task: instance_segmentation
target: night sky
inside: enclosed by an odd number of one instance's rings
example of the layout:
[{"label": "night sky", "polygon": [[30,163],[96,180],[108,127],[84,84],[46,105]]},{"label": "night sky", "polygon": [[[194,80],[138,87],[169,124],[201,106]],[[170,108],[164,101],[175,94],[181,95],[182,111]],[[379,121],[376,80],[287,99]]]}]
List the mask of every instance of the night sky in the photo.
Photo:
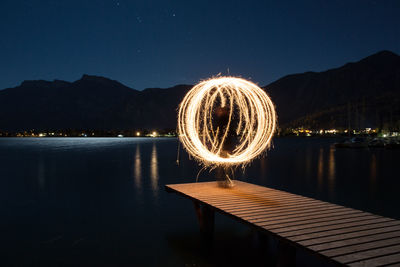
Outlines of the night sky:
[{"label": "night sky", "polygon": [[168,87],[183,83],[190,84],[219,73],[235,75],[250,79],[261,85],[265,85],[287,74],[309,71],[320,71],[340,66],[349,61],[356,61],[381,50],[390,50],[400,55],[400,1],[372,1],[366,0],[354,1],[340,0],[324,1],[320,0],[310,1],[174,1],[163,0],[141,1],[113,0],[85,1],[62,0],[40,1],[0,0],[0,88],[15,87],[25,80],[41,79],[50,80],[58,79],[72,81],[79,79],[84,73],[103,76],[117,80],[133,88],[140,90],[149,87]]}]

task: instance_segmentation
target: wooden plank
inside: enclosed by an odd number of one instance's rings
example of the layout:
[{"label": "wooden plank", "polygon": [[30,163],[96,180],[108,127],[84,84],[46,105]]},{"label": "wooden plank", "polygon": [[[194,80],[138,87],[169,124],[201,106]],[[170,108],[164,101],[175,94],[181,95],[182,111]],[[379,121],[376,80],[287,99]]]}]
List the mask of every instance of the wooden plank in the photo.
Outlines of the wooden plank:
[{"label": "wooden plank", "polygon": [[190,192],[191,195],[198,197],[216,198],[231,196],[232,197],[236,196],[237,197],[246,198],[246,197],[255,199],[260,197],[262,198],[268,196],[273,196],[285,198],[300,198],[313,199],[308,197],[287,193],[275,190],[250,190],[228,189],[208,189],[203,191]]},{"label": "wooden plank", "polygon": [[365,251],[352,253],[347,255],[339,256],[332,258],[335,260],[342,263],[346,263],[346,264],[362,260],[368,259],[385,255],[400,253],[400,244],[396,245],[394,245],[381,248],[373,249]]},{"label": "wooden plank", "polygon": [[284,233],[280,235],[282,236],[290,239],[293,241],[298,241],[311,239],[316,238],[320,238],[325,237],[334,236],[338,239],[342,238],[344,234],[354,233],[358,233],[363,234],[363,231],[368,230],[380,229],[383,231],[387,231],[384,229],[392,229],[392,226],[395,230],[400,229],[400,222],[396,221],[392,222],[387,222],[379,224],[370,224],[352,227],[323,231],[309,234],[290,236],[289,236]]},{"label": "wooden plank", "polygon": [[243,182],[238,182],[236,187],[230,188],[222,188],[217,186],[215,182],[206,182],[204,183],[181,184],[173,185],[168,185],[165,187],[177,190],[183,190],[189,194],[193,195],[197,197],[206,196],[216,196],[218,197],[222,195],[242,194],[241,196],[247,195],[256,196],[260,194],[262,195],[268,193],[277,193],[281,196],[303,197],[298,195],[274,189],[259,186],[250,184]]},{"label": "wooden plank", "polygon": [[360,231],[348,233],[340,233],[340,231],[331,232],[329,236],[324,236],[324,233],[319,235],[323,237],[318,237],[318,234],[312,235],[297,236],[289,239],[300,244],[304,246],[308,246],[325,243],[341,240],[353,238],[366,236],[381,233],[400,231],[400,226],[393,226],[391,227],[381,228],[369,230]]},{"label": "wooden plank", "polygon": [[271,219],[265,218],[257,220],[249,220],[250,222],[255,223],[268,230],[270,225],[275,225],[276,223],[297,222],[301,223],[303,222],[305,223],[311,219],[317,219],[322,218],[326,219],[327,217],[329,220],[329,215],[331,216],[336,215],[341,215],[355,213],[352,211],[341,211],[334,214],[324,214],[315,215],[305,214],[305,216],[298,216],[294,215],[286,216],[282,216],[279,218],[274,220],[274,218]]},{"label": "wooden plank", "polygon": [[288,213],[302,215],[302,214],[306,215],[308,213],[317,214],[315,215],[326,213],[333,212],[331,213],[338,212],[362,212],[360,211],[359,211],[348,209],[342,207],[328,206],[309,206],[291,207],[281,206],[283,207],[278,207],[274,209],[270,209],[262,211],[260,211],[256,213],[247,214],[237,213],[233,210],[232,212],[235,212],[235,214],[239,214],[239,216],[246,218],[251,218],[255,219],[260,218],[259,221],[261,221],[272,213],[275,213],[284,211]]},{"label": "wooden plank", "polygon": [[294,198],[290,198],[280,197],[272,195],[267,195],[262,198],[261,197],[257,198],[246,198],[238,196],[224,196],[212,198],[204,196],[195,196],[195,197],[204,201],[206,201],[218,203],[228,205],[228,204],[233,205],[245,205],[245,203],[256,204],[262,204],[267,203],[268,205],[271,201],[275,203],[275,202],[282,203],[292,203],[296,201],[315,203],[320,201],[310,199],[302,198],[304,197]]},{"label": "wooden plank", "polygon": [[[289,211],[289,209],[296,210],[303,210],[308,208],[309,207],[321,207],[332,208],[336,208],[339,206],[333,205],[326,205],[323,203],[316,202],[316,203],[308,203],[300,202],[301,201],[285,206]],[[249,207],[247,208],[243,208],[237,209],[236,213],[240,215],[243,215],[252,214],[256,212],[260,212],[267,211],[266,207]],[[275,207],[268,207],[268,210],[272,210],[281,208],[283,205]]]},{"label": "wooden plank", "polygon": [[[238,205],[233,202],[232,204],[232,201],[228,201],[227,205],[230,205],[238,207],[239,206],[244,206],[245,208],[249,208],[249,205],[245,203],[242,202],[244,202],[243,200],[239,198],[238,203],[240,205]],[[308,201],[308,200],[312,202],[323,206],[324,202],[319,201],[303,197],[300,197],[301,201]],[[199,198],[201,200],[205,202],[207,202],[212,205],[222,204],[224,203],[218,203],[219,200],[218,199],[214,201],[208,201],[207,199]],[[257,207],[257,203],[254,203],[254,200],[252,204],[253,205]],[[334,205],[332,204],[330,204],[326,203],[326,204],[330,205]]]},{"label": "wooden plank", "polygon": [[211,205],[217,205],[226,208],[235,208],[239,209],[240,208],[244,209],[249,208],[264,208],[281,206],[286,205],[286,206],[291,205],[299,205],[300,203],[307,204],[323,204],[315,201],[298,201],[300,200],[292,201],[281,201],[272,199],[262,202],[260,201],[258,202],[246,200],[235,202],[223,202],[216,200],[210,200],[199,198],[198,199]]},{"label": "wooden plank", "polygon": [[257,192],[251,191],[247,192],[243,191],[239,192],[235,191],[226,192],[222,191],[211,191],[213,192],[207,191],[209,192],[199,193],[193,193],[192,195],[199,198],[218,199],[227,199],[227,197],[234,197],[244,199],[252,199],[250,200],[264,199],[268,197],[271,197],[285,199],[303,199],[314,200],[314,199],[302,196],[296,195],[287,194],[279,192],[271,191],[273,192]]},{"label": "wooden plank", "polygon": [[[235,187],[231,188],[225,188],[221,187],[215,182],[203,182],[199,183],[193,183],[179,184],[167,185],[167,187],[176,190],[183,190],[191,194],[198,194],[205,193],[210,195],[212,192],[225,193],[227,194],[233,192],[246,192],[250,191],[255,192],[283,192],[275,189],[259,186],[242,182],[237,183]],[[284,192],[284,193],[288,194],[292,194],[290,193]]]},{"label": "wooden plank", "polygon": [[270,210],[260,211],[256,213],[250,214],[241,214],[235,211],[230,211],[234,214],[240,217],[247,219],[252,219],[261,222],[267,219],[272,219],[275,217],[280,217],[284,215],[297,215],[298,217],[303,216],[307,216],[307,214],[317,214],[319,215],[333,213],[363,213],[358,211],[346,210],[341,208],[331,207],[333,208],[316,207],[312,207],[293,209],[288,209],[284,207],[284,208]]},{"label": "wooden plank", "polygon": [[326,251],[332,249],[345,247],[353,245],[363,244],[365,243],[383,240],[399,237],[400,237],[400,231],[396,231],[394,232],[380,233],[372,235],[365,236],[336,241],[333,241],[325,243],[314,245],[309,246],[308,248],[315,251],[320,252]]},{"label": "wooden plank", "polygon": [[275,205],[292,205],[297,203],[310,204],[318,204],[333,205],[335,204],[325,203],[317,200],[313,200],[301,198],[297,199],[283,199],[275,197],[271,197],[263,199],[254,200],[250,199],[245,199],[237,197],[230,197],[229,200],[219,199],[212,199],[199,197],[195,197],[202,201],[207,202],[218,205],[222,205],[226,207],[247,207],[256,206],[265,207],[263,206],[269,207]]},{"label": "wooden plank", "polygon": [[388,255],[374,258],[349,264],[349,266],[355,267],[368,266],[380,266],[392,264],[396,263],[400,263],[400,253],[398,254]]},{"label": "wooden plank", "polygon": [[386,218],[378,218],[373,215],[366,217],[361,220],[337,220],[335,224],[332,220],[329,225],[315,224],[317,226],[304,229],[300,230],[291,228],[292,229],[282,229],[274,231],[281,234],[287,237],[292,237],[301,235],[306,234],[321,232],[327,232],[332,230],[343,229],[349,230],[354,229],[361,229],[357,227],[359,227],[367,225],[375,228],[383,226],[389,226],[396,225],[400,224],[400,223],[392,219]]},{"label": "wooden plank", "polygon": [[215,206],[222,209],[226,210],[228,212],[234,213],[238,216],[245,217],[257,217],[257,216],[262,218],[273,213],[276,213],[284,211],[288,213],[293,213],[301,214],[301,213],[313,210],[317,210],[321,211],[326,210],[335,210],[348,211],[348,210],[341,207],[334,207],[315,205],[308,206],[304,205],[296,206],[286,206],[286,205],[271,207],[269,208],[265,207],[262,209],[255,210],[251,212],[246,213],[242,213],[244,209],[229,208],[225,208],[219,205],[213,205]]},{"label": "wooden plank", "polygon": [[[300,218],[301,219],[295,218],[290,220],[280,221],[270,221],[267,225],[263,225],[262,227],[267,230],[280,235],[282,237],[284,233],[279,232],[283,230],[286,228],[279,227],[287,223],[288,224],[293,224],[299,226],[307,226],[308,224],[321,223],[325,223],[331,221],[329,220],[334,220],[342,216],[343,214],[336,214],[335,216],[327,217],[316,217],[312,218],[308,217]],[[345,215],[354,215],[354,217],[347,218],[349,219],[347,220],[358,221],[362,221],[364,220],[374,218],[369,215],[364,215],[360,216],[356,214],[344,214]]]},{"label": "wooden plank", "polygon": [[[301,214],[308,211],[312,209],[317,210],[315,211],[320,210],[320,212],[331,210],[329,211],[337,210],[335,211],[342,210],[343,212],[343,208],[339,207],[332,206],[332,207],[321,205],[301,205],[299,206],[291,206],[275,207],[266,209],[266,208],[262,209],[252,210],[247,211],[243,210],[227,209],[228,212],[232,212],[233,213],[237,216],[244,217],[251,216],[249,217],[254,217],[255,215],[260,216],[264,215],[264,217],[267,216],[273,216],[273,214],[278,214],[284,210],[286,213],[297,214]],[[353,211],[356,212],[362,212],[360,211]]]},{"label": "wooden plank", "polygon": [[396,237],[394,238],[386,239],[375,241],[376,240],[367,243],[363,243],[355,245],[353,245],[331,249],[326,250],[319,252],[322,254],[328,257],[334,257],[348,254],[357,252],[362,251],[379,248],[387,246],[400,244],[400,237]]},{"label": "wooden plank", "polygon": [[294,198],[298,198],[302,197],[305,198],[309,198],[304,196],[293,194],[288,193],[276,190],[251,190],[235,187],[237,188],[229,189],[224,188],[222,189],[209,188],[207,189],[208,190],[191,192],[191,194],[196,196],[199,197],[211,197],[209,198],[224,196],[230,196],[249,197],[251,198],[264,197],[267,195],[274,195],[279,197]]},{"label": "wooden plank", "polygon": [[184,191],[196,197],[205,197],[210,199],[232,197],[239,197],[243,199],[249,198],[250,199],[264,198],[269,196],[271,197],[273,196],[279,198],[298,199],[300,198],[314,200],[311,198],[282,192],[276,191],[266,191],[262,192],[262,191],[247,190],[229,189],[224,189],[214,190],[210,189],[212,190],[207,190],[203,192],[192,192]]},{"label": "wooden plank", "polygon": [[217,199],[222,199],[235,198],[246,199],[246,198],[250,199],[255,200],[258,198],[262,198],[273,197],[290,199],[293,198],[302,198],[299,196],[292,196],[284,194],[280,194],[277,192],[260,192],[256,193],[252,192],[242,192],[240,193],[236,192],[212,191],[207,191],[209,192],[200,193],[196,193],[190,194],[198,198]]},{"label": "wooden plank", "polygon": [[331,214],[327,213],[315,215],[310,215],[314,213],[303,214],[303,216],[299,216],[295,214],[286,216],[278,216],[271,218],[264,218],[262,221],[250,219],[245,219],[265,229],[270,230],[277,230],[280,225],[287,223],[298,225],[304,225],[310,223],[314,223],[320,221],[320,220],[325,221],[330,219],[334,219],[336,216],[349,215],[356,215],[353,217],[359,217],[357,213],[345,211],[336,212]]},{"label": "wooden plank", "polygon": [[279,199],[296,200],[302,199],[307,200],[316,200],[314,199],[301,196],[292,195],[279,193],[280,192],[263,192],[255,193],[250,191],[248,192],[233,192],[227,193],[216,191],[214,191],[212,195],[204,193],[205,194],[190,194],[197,198],[203,198],[213,200],[224,200],[226,201],[231,199],[229,198],[233,198],[245,200],[250,200],[254,201],[265,200],[269,198]]},{"label": "wooden plank", "polygon": [[204,202],[210,205],[217,206],[226,210],[230,212],[235,210],[235,213],[243,215],[255,213],[253,212],[259,212],[272,210],[285,208],[290,209],[295,209],[302,210],[307,209],[310,207],[324,207],[328,209],[329,208],[342,208],[343,210],[343,207],[332,205],[326,205],[323,203],[313,203],[311,204],[299,202],[294,203],[277,205],[272,206],[260,206],[238,207],[240,208],[232,207],[224,207],[220,205],[211,203],[209,202]]},{"label": "wooden plank", "polygon": [[[199,194],[195,193],[199,190],[194,190],[191,192],[186,191],[185,193],[190,194],[195,197],[206,201],[208,197],[210,200],[215,199],[220,200],[224,198],[230,201],[233,199],[231,198],[236,196],[232,194],[236,194],[237,199],[241,200],[242,202],[244,197],[247,197],[254,201],[258,197],[265,197],[265,190],[260,190],[261,194],[260,195],[258,190],[252,190],[248,191],[236,189],[228,189],[215,187],[213,191],[216,194],[212,194],[209,188],[206,189],[204,194]],[[277,190],[271,190],[275,196],[275,200],[280,198],[285,198],[289,197],[297,199],[316,201],[316,200],[309,198],[300,196],[293,194],[288,193]],[[177,190],[181,189],[180,186],[173,185],[166,187],[174,188]],[[248,184],[240,182],[240,187],[249,187]],[[211,193],[214,197],[209,198]],[[190,188],[194,188],[194,186],[190,186]],[[263,188],[259,186],[255,186],[255,187]],[[236,191],[240,191],[239,195]],[[213,184],[208,183],[211,185]]]},{"label": "wooden plank", "polygon": [[333,222],[339,221],[342,222],[346,223],[348,221],[357,221],[361,220],[361,221],[365,219],[365,217],[370,216],[368,213],[360,212],[356,213],[356,212],[352,213],[326,218],[312,219],[308,221],[296,222],[285,223],[281,223],[277,225],[270,225],[269,224],[268,229],[274,230],[278,230],[277,233],[279,233],[280,228],[284,228],[285,229],[289,227],[294,226],[295,228],[300,230],[309,228],[309,226],[314,224],[315,223],[320,223],[320,225],[330,225],[332,221]]}]

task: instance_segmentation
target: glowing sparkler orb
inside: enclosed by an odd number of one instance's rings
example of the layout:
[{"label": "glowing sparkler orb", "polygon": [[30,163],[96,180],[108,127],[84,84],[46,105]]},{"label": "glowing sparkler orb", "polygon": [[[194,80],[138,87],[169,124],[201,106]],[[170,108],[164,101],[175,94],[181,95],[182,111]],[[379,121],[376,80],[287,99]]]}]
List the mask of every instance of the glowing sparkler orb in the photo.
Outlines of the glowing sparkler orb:
[{"label": "glowing sparkler orb", "polygon": [[[201,82],[192,88],[186,95],[180,105],[178,113],[178,130],[179,138],[186,150],[195,158],[207,166],[226,166],[246,164],[266,150],[270,145],[272,137],[276,128],[276,114],[274,106],[267,94],[255,84],[243,79],[234,77],[218,77]],[[226,119],[222,128],[218,114],[222,109],[226,112]],[[227,152],[226,146],[233,137],[237,144]]]}]

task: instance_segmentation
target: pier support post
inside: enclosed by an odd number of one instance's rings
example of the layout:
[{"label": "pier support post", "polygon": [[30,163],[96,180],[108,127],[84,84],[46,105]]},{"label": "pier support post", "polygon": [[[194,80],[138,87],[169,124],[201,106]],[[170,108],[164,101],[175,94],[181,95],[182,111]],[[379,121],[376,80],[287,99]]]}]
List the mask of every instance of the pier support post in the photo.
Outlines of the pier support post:
[{"label": "pier support post", "polygon": [[209,207],[210,206],[204,205],[200,205],[198,201],[193,201],[195,210],[198,220],[202,237],[208,242],[210,242],[213,240],[214,228],[214,210]]},{"label": "pier support post", "polygon": [[296,266],[296,249],[294,246],[283,240],[279,240],[278,242],[278,246],[277,265],[278,267],[295,266]]}]

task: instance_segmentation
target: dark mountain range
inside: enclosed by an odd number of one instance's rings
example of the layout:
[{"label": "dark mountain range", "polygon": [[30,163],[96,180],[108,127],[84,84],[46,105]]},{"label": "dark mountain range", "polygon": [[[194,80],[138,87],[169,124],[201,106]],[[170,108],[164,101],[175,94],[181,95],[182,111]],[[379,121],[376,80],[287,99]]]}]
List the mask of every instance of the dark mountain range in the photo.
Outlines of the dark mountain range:
[{"label": "dark mountain range", "polygon": [[289,75],[278,80],[265,87],[276,105],[281,126],[304,126],[314,128],[327,128],[340,127],[347,128],[350,124],[350,128],[379,127],[386,125],[394,126],[400,119],[400,56],[388,51],[382,51],[354,63],[349,63],[341,67],[317,73],[311,72],[300,74]]},{"label": "dark mountain range", "polygon": [[[0,131],[7,131],[65,129],[136,129],[140,128],[153,129],[176,128],[176,110],[179,103],[191,85],[178,85],[168,89],[151,88],[140,91],[129,88],[116,81],[96,76],[83,75],[82,78],[72,83],[58,80],[52,81],[25,81],[18,87],[0,90]],[[282,127],[289,127],[303,126],[316,128],[339,127],[346,127],[350,124],[351,128],[364,127],[381,127],[385,125],[393,126],[400,121],[400,56],[387,51],[382,51],[355,63],[349,63],[339,68],[317,73],[311,72],[286,76],[265,87],[277,107],[279,122]]]},{"label": "dark mountain range", "polygon": [[81,79],[72,83],[56,80],[52,82],[44,81],[24,81],[20,86],[0,91],[0,130],[13,131],[32,129],[40,130],[47,129],[102,129],[175,128],[176,118],[176,108],[180,100],[191,86],[187,85],[180,85],[167,89],[156,88],[139,91],[129,88],[116,81],[96,76],[83,75]]}]

